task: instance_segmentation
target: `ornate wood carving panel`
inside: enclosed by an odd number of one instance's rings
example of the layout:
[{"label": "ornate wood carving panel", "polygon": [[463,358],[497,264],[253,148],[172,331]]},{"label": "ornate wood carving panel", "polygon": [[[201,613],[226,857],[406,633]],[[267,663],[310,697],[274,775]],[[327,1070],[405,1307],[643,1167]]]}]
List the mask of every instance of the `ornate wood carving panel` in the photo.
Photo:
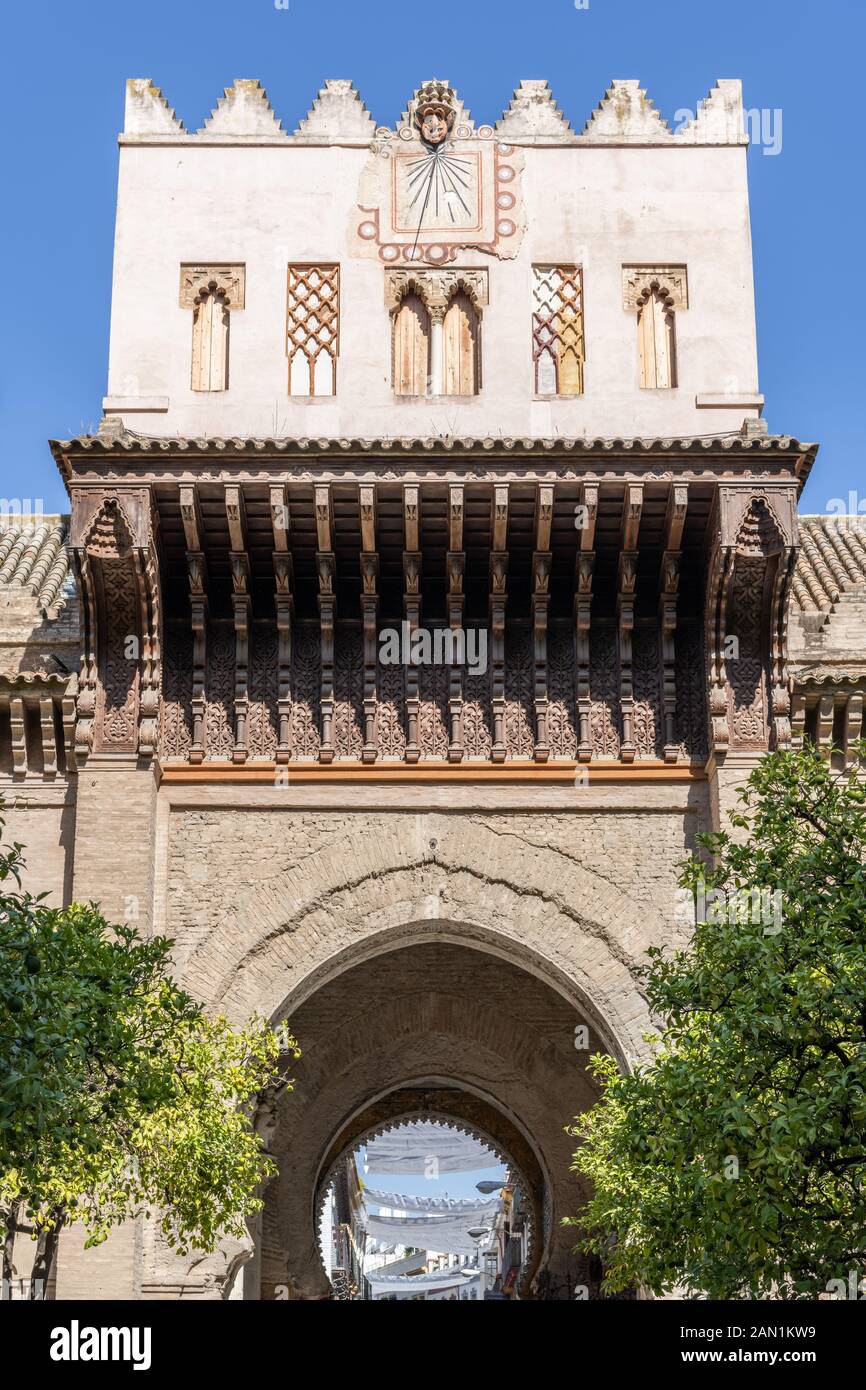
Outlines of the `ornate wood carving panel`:
[{"label": "ornate wood carving panel", "polygon": [[492,715],[490,701],[490,668],[482,675],[464,675],[463,731],[465,754],[466,759],[490,759],[493,742]]},{"label": "ornate wood carving panel", "polygon": [[616,644],[616,630],[612,627],[593,626],[590,635],[590,671],[592,756],[597,759],[619,759],[620,739],[618,704],[619,681]]},{"label": "ornate wood carving panel", "polygon": [[508,758],[519,759],[532,759],[534,750],[534,669],[532,636],[528,629],[514,628],[506,632],[505,649],[505,737]]},{"label": "ornate wood carving panel", "polygon": [[166,623],[164,634],[163,689],[160,745],[162,759],[187,759],[192,743],[192,656],[193,638],[189,623],[183,621]]},{"label": "ornate wood carving panel", "polygon": [[235,686],[235,635],[233,626],[228,623],[217,622],[210,625],[208,637],[208,650],[205,695],[205,757],[209,760],[231,760],[234,741],[233,720]]},{"label": "ornate wood carving panel", "polygon": [[105,617],[100,645],[100,666],[101,678],[97,691],[94,742],[94,749],[117,752],[135,752],[137,744],[137,725],[140,641],[137,593],[134,572],[128,560],[104,559],[99,567],[97,581],[101,589],[101,610]]},{"label": "ornate wood carving panel", "polygon": [[664,754],[664,742],[660,700],[658,639],[656,628],[637,623],[633,635],[634,731],[637,758],[661,759]]},{"label": "ornate wood carving panel", "polygon": [[[740,660],[729,665],[735,683],[730,712],[737,742],[764,738],[767,704],[765,664],[762,660],[760,620],[755,607],[764,583],[761,561],[740,568],[733,605],[739,612]],[[178,761],[190,757],[193,734],[192,632],[184,621],[166,624],[160,746],[163,759]],[[346,622],[336,627],[334,693],[334,747],[337,760],[360,761],[364,746],[364,656],[361,624]],[[248,735],[249,756],[260,761],[275,760],[278,746],[278,635],[273,623],[259,621],[251,624]],[[684,620],[676,640],[676,740],[680,760],[705,757],[707,749],[703,641],[700,622]],[[209,625],[205,697],[205,750],[209,761],[232,760],[235,645],[231,622],[217,620]],[[318,757],[321,735],[320,641],[318,624],[306,621],[296,628],[293,648],[291,726],[293,759],[310,760]],[[592,750],[594,759],[617,760],[621,742],[616,628],[600,623],[593,628],[589,640]],[[552,759],[576,760],[578,739],[575,699],[575,641],[572,626],[557,622],[549,631],[547,648],[548,734]],[[532,635],[527,625],[517,624],[507,632],[505,668],[505,738],[508,759],[531,759],[534,747]],[[634,739],[639,760],[664,757],[658,636],[655,625],[641,621],[634,633]],[[448,761],[451,666],[424,663],[417,668],[419,699],[419,751],[423,761]],[[404,665],[377,665],[376,729],[380,759],[404,760],[406,752],[406,694]],[[466,760],[490,760],[494,748],[490,669],[478,676],[462,668],[462,744]],[[128,684],[107,682],[106,690],[118,689],[113,704],[99,711],[99,738],[104,741],[105,716],[115,737],[129,740],[135,735],[127,663],[118,667]],[[135,612],[122,586],[116,595],[105,594],[123,625]]]},{"label": "ornate wood carving panel", "polygon": [[419,720],[421,759],[446,761],[448,756],[448,718],[449,670],[448,666],[427,664],[419,667],[419,693],[420,697]]},{"label": "ornate wood carving panel", "polygon": [[766,675],[762,642],[762,621],[766,566],[763,556],[741,556],[736,559],[732,584],[730,610],[732,635],[736,637],[739,645],[738,653],[726,661],[729,683],[729,714],[732,746],[751,749],[764,749],[767,745],[768,711]]},{"label": "ornate wood carving panel", "polygon": [[377,688],[378,692],[377,721],[380,756],[386,759],[402,759],[405,753],[406,739],[404,716],[404,669],[401,665],[385,664],[378,666]]},{"label": "ornate wood carving panel", "polygon": [[335,756],[339,758],[359,760],[364,746],[364,674],[363,635],[359,624],[339,624],[336,629],[334,733]]},{"label": "ornate wood carving panel", "polygon": [[577,759],[577,736],[574,694],[575,688],[574,637],[572,628],[555,626],[550,629],[548,636],[548,733],[551,758]]},{"label": "ornate wood carving panel", "polygon": [[247,737],[249,758],[269,760],[275,759],[278,741],[277,685],[277,633],[271,624],[253,623],[250,629],[250,651]]},{"label": "ornate wood carving panel", "polygon": [[708,752],[704,645],[700,623],[695,621],[680,621],[676,636],[675,680],[676,684],[676,734],[680,759],[705,758]]},{"label": "ornate wood carving panel", "polygon": [[299,760],[318,758],[321,740],[319,718],[321,686],[320,682],[321,640],[318,625],[298,624],[293,650],[292,688],[293,692],[292,721],[292,757]]}]

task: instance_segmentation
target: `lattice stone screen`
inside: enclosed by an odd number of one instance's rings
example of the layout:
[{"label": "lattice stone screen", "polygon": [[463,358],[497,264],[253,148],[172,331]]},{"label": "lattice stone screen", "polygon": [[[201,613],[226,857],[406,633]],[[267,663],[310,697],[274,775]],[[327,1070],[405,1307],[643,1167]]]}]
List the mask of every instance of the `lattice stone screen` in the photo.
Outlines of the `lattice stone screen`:
[{"label": "lattice stone screen", "polygon": [[533,266],[533,306],[532,327],[535,394],[568,396],[581,394],[583,390],[584,338],[582,293],[582,271],[578,266]]},{"label": "lattice stone screen", "polygon": [[336,368],[339,351],[339,266],[335,264],[292,264],[288,269],[287,328],[287,353],[289,360],[289,395],[327,396],[336,394]]}]

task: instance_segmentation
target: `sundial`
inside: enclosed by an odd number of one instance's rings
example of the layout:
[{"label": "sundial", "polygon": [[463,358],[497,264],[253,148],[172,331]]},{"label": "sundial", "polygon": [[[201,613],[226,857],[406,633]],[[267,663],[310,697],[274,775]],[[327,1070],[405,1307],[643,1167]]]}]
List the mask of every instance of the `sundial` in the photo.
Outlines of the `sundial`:
[{"label": "sundial", "polygon": [[477,230],[481,224],[481,188],[477,156],[449,154],[446,149],[437,148],[418,156],[396,156],[395,167],[397,225],[401,223],[400,230],[438,231],[458,228]]},{"label": "sundial", "polygon": [[353,216],[353,243],[356,254],[375,254],[382,262],[441,264],[453,261],[458,250],[470,246],[507,259],[516,256],[524,225],[519,197],[520,152],[511,144],[497,140],[492,126],[474,127],[447,83],[435,80],[425,83],[414,96],[403,123],[395,130],[380,128],[361,181],[357,210]]}]

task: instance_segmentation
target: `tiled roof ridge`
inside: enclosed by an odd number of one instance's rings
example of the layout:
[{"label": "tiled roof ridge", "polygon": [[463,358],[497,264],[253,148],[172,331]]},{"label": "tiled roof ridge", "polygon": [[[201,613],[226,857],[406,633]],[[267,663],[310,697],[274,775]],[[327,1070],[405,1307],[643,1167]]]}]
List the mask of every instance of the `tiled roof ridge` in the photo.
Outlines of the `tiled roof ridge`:
[{"label": "tiled roof ridge", "polygon": [[224,452],[228,450],[321,452],[438,450],[445,453],[476,450],[541,451],[563,450],[567,452],[654,451],[662,452],[723,449],[816,451],[818,445],[801,441],[792,436],[737,430],[709,435],[603,436],[386,436],[370,437],[348,436],[310,437],[238,435],[232,436],[147,435],[105,420],[97,433],[80,435],[64,440],[50,440],[50,446],[55,454],[77,447],[88,450],[99,447],[106,451],[121,448],[131,452],[172,451]]},{"label": "tiled roof ridge", "polygon": [[57,603],[69,574],[69,559],[66,543],[68,536],[68,518],[61,514],[33,517],[22,517],[13,521],[0,521],[0,588],[25,590],[35,597],[40,608],[45,611]]},{"label": "tiled roof ridge", "polygon": [[799,518],[800,548],[793,583],[794,599],[802,612],[822,612],[829,617],[834,606],[844,594],[854,589],[866,591],[866,516],[851,515],[841,516],[800,514]]}]

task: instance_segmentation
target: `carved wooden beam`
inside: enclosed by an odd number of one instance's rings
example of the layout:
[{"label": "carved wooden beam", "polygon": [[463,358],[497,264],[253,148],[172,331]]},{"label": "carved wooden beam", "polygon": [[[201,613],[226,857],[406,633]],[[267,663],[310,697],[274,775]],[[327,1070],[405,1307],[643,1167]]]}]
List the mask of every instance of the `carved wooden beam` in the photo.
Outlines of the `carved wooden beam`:
[{"label": "carved wooden beam", "polygon": [[85,758],[92,750],[149,758],[156,750],[161,684],[161,601],[157,555],[157,519],[150,486],[92,488],[72,487],[71,545],[82,601],[82,651],[75,752]]},{"label": "carved wooden beam", "polygon": [[230,484],[225,486],[225,506],[230,538],[230,562],[232,581],[232,601],[235,635],[234,745],[232,751],[232,762],[245,763],[248,754],[247,733],[249,706],[249,627],[251,610],[249,557],[246,550],[244,505],[242,492],[238,485]]},{"label": "carved wooden beam", "polygon": [[864,702],[864,693],[860,691],[853,691],[848,694],[844,714],[842,732],[842,749],[846,768],[856,764],[858,760],[857,756],[856,745],[860,737],[863,722]]},{"label": "carved wooden beam", "polygon": [[20,777],[27,775],[28,765],[25,714],[23,700],[20,695],[15,695],[9,701],[12,748],[13,764],[13,775]]},{"label": "carved wooden beam", "polygon": [[632,658],[632,640],[634,625],[635,590],[638,558],[638,539],[643,501],[643,484],[627,484],[623,510],[618,577],[618,643],[620,702],[622,719],[621,760],[626,763],[634,762],[636,751],[634,735],[634,700]]},{"label": "carved wooden beam", "polygon": [[362,763],[369,764],[375,762],[378,753],[376,719],[377,699],[378,591],[379,558],[376,543],[376,492],[374,484],[359,484],[359,503],[362,546],[360,561],[362,584],[361,602],[363,641],[364,683],[363,689],[364,741],[362,752]]},{"label": "carved wooden beam", "polygon": [[[75,745],[76,762],[88,755],[93,747],[95,732],[95,714],[99,672],[97,639],[97,600],[92,567],[85,545],[75,546],[75,530],[72,534],[72,552],[81,604],[81,648],[76,706]],[[72,495],[73,515],[77,499]]]},{"label": "carved wooden beam", "polygon": [[191,627],[193,634],[193,657],[191,710],[193,727],[189,761],[195,764],[202,763],[204,755],[205,704],[208,606],[206,560],[202,545],[202,525],[196,489],[193,485],[181,485],[179,490],[180,506],[186,544],[186,556],[190,594]]},{"label": "carved wooden beam", "polygon": [[776,749],[784,750],[791,747],[791,684],[788,657],[788,630],[791,594],[797,554],[797,546],[795,542],[783,544],[775,571],[770,604],[770,704],[773,744]]},{"label": "carved wooden beam", "polygon": [[292,592],[293,580],[292,556],[289,550],[290,514],[285,484],[277,484],[270,487],[269,494],[274,547],[273,558],[275,581],[275,605],[277,628],[277,702],[278,736],[276,759],[277,764],[286,764],[291,758],[292,658],[294,603]]},{"label": "carved wooden beam", "polygon": [[730,735],[728,709],[728,685],[725,652],[728,600],[734,555],[733,547],[720,545],[717,541],[711,552],[707,578],[705,617],[705,640],[707,667],[709,728],[709,747],[715,753],[724,753],[728,750]]},{"label": "carved wooden beam", "polygon": [[791,682],[788,668],[787,639],[789,598],[797,549],[796,484],[744,481],[719,483],[710,524],[712,541],[706,595],[705,624],[712,750],[719,753],[728,750],[761,751],[769,747],[789,748],[792,736]]},{"label": "carved wooden beam", "polygon": [[807,711],[807,704],[806,695],[802,692],[797,692],[792,697],[792,742],[796,748],[802,748],[805,731],[805,726]]},{"label": "carved wooden beam", "polygon": [[578,761],[589,762],[592,756],[590,664],[590,637],[592,586],[595,557],[595,531],[598,508],[598,484],[585,482],[582,487],[580,500],[575,511],[575,525],[579,533],[579,546],[576,563],[574,608],[576,653],[575,670],[578,735]]},{"label": "carved wooden beam", "polygon": [[148,494],[146,508],[147,518],[145,543],[134,552],[137,569],[139,608],[139,623],[142,639],[140,685],[138,754],[144,757],[155,756],[158,746],[160,706],[162,690],[162,668],[161,657],[162,635],[161,589],[156,540],[158,517],[152,494]]},{"label": "carved wooden beam", "polygon": [[[462,631],[464,620],[465,598],[464,592],[465,560],[463,541],[465,510],[465,491],[462,483],[449,486],[449,546],[447,557],[448,594],[447,598],[449,627],[454,634]],[[450,666],[449,681],[449,743],[448,758],[450,763],[459,763],[464,757],[463,728],[463,670],[455,663]]]},{"label": "carved wooden beam", "polygon": [[537,762],[547,762],[550,754],[548,731],[548,707],[547,640],[552,554],[550,549],[554,490],[553,485],[540,484],[536,494],[536,512],[535,549],[532,562],[533,589],[532,600],[533,629],[535,738],[534,757]]},{"label": "carved wooden beam", "polygon": [[422,560],[420,548],[420,490],[416,484],[405,484],[403,490],[404,534],[403,568],[404,574],[404,612],[407,625],[409,659],[405,669],[407,736],[405,757],[407,763],[416,764],[420,757],[419,727],[420,709],[418,671],[411,659],[412,637],[420,623],[421,598],[420,587]]},{"label": "carved wooden beam", "polygon": [[675,674],[677,607],[682,537],[688,502],[688,485],[675,484],[670,487],[665,525],[665,548],[661,565],[659,607],[659,642],[662,670],[662,712],[664,739],[664,759],[666,763],[675,763],[679,755],[676,741],[676,678]]},{"label": "carved wooden beam", "polygon": [[835,704],[835,695],[831,692],[821,694],[818,703],[817,730],[817,746],[823,757],[828,757],[832,740]]},{"label": "carved wooden beam", "polygon": [[41,694],[39,702],[41,737],[43,752],[43,777],[52,778],[57,775],[59,764],[59,751],[55,729],[54,712],[54,702],[51,694]]},{"label": "carved wooden beam", "polygon": [[67,775],[74,775],[77,771],[75,748],[76,694],[77,680],[70,684],[60,702],[61,710],[61,716]]},{"label": "carved wooden beam", "polygon": [[491,684],[491,700],[493,716],[492,762],[503,763],[506,757],[505,724],[505,618],[507,599],[508,554],[507,547],[509,488],[507,483],[494,485],[492,501],[490,571]]},{"label": "carved wooden beam", "polygon": [[317,547],[316,560],[319,585],[318,604],[320,621],[321,659],[321,740],[319,758],[322,763],[331,764],[334,758],[334,650],[336,565],[332,539],[332,506],[330,485],[318,483],[315,487],[315,510],[317,534]]}]

